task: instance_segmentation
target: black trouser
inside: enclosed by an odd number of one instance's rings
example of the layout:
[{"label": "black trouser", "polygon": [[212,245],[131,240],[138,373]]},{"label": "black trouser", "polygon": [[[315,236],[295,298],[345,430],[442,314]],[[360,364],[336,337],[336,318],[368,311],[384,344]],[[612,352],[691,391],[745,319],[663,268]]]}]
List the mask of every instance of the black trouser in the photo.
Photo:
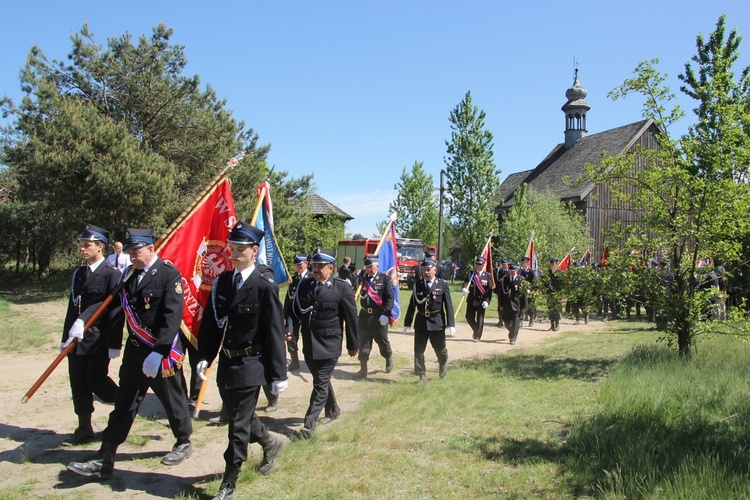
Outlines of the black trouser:
[{"label": "black trouser", "polygon": [[[154,378],[147,377],[142,371],[142,364],[143,356],[128,356],[129,344],[126,348],[125,357],[120,369],[120,385],[115,402],[115,406],[109,416],[108,424],[102,435],[102,446],[115,450],[117,446],[124,442],[136,417],[140,406],[149,388],[153,390],[165,409],[172,432],[178,444],[189,442],[192,431],[192,423],[184,388],[185,388],[184,374],[181,368],[175,369],[175,376],[162,377],[161,372]],[[135,359],[129,362],[129,357]]]},{"label": "black trouser", "polygon": [[512,311],[509,307],[508,309],[509,313],[503,316],[503,322],[509,333],[509,340],[512,344],[516,341],[519,331],[522,319],[521,311]]},{"label": "black trouser", "polygon": [[335,358],[319,360],[309,359],[306,356],[305,361],[313,377],[313,389],[311,394],[309,406],[304,419],[304,426],[309,429],[315,429],[319,415],[325,409],[327,415],[333,414],[339,410],[331,382],[333,372],[339,358]]},{"label": "black trouser", "polygon": [[485,314],[486,310],[481,306],[474,306],[471,302],[467,302],[466,320],[473,332],[473,338],[481,339],[483,332]]},{"label": "black trouser", "polygon": [[277,402],[278,402],[279,394],[273,394],[271,390],[272,386],[271,384],[262,386],[263,387],[263,391],[266,397],[268,402],[268,406],[276,406]]},{"label": "black trouser", "polygon": [[380,325],[379,320],[380,315],[374,316],[367,314],[360,314],[358,322],[359,345],[360,345],[358,360],[368,362],[372,348],[373,341],[378,345],[381,356],[387,359],[391,357],[393,353],[388,337],[388,324],[384,325]]},{"label": "black trouser", "polygon": [[203,381],[198,377],[196,366],[199,360],[199,354],[197,349],[192,344],[184,334],[180,333],[180,336],[183,347],[185,349],[188,362],[191,368],[191,373],[189,383],[186,392],[189,399],[193,401],[197,400]]},{"label": "black trouser", "polygon": [[448,358],[448,353],[446,345],[445,329],[429,331],[415,328],[414,343],[414,365],[415,375],[420,376],[426,374],[425,353],[428,340],[433,348],[438,360],[440,366],[446,365]]},{"label": "black trouser", "polygon": [[110,360],[108,354],[108,350],[103,344],[99,344],[90,352],[84,355],[72,354],[68,355],[69,378],[73,400],[75,413],[79,416],[79,420],[85,420],[87,416],[90,424],[90,415],[94,412],[93,399],[93,393],[105,403],[114,403],[118,389],[117,385],[108,374]]},{"label": "black trouser", "polygon": [[300,323],[297,321],[292,321],[292,329],[291,333],[292,339],[287,342],[287,350],[292,357],[298,352],[299,348],[298,347],[299,336],[300,330]]},{"label": "black trouser", "polygon": [[219,392],[229,419],[228,426],[228,445],[224,457],[227,469],[239,468],[247,459],[248,445],[259,441],[267,430],[256,413],[256,408],[259,395],[259,387],[235,388],[231,389],[219,387]]}]

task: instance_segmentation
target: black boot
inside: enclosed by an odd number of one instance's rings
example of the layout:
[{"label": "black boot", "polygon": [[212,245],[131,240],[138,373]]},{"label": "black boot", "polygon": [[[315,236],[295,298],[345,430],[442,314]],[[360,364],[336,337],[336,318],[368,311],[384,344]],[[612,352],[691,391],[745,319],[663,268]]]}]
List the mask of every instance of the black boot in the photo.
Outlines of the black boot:
[{"label": "black boot", "polygon": [[94,433],[91,421],[91,415],[78,416],[79,423],[72,436],[61,443],[62,446],[73,446],[87,443],[94,438]]},{"label": "black boot", "polygon": [[386,358],[386,364],[385,369],[386,373],[391,373],[393,369],[394,365],[393,359],[393,355],[392,355]]},{"label": "black boot", "polygon": [[274,469],[276,457],[284,445],[284,441],[281,439],[276,437],[268,431],[266,431],[259,440],[259,444],[261,444],[264,453],[262,461],[259,467],[259,472],[264,475],[268,475]]},{"label": "black boot", "polygon": [[290,354],[291,361],[287,368],[288,371],[296,371],[300,369],[300,364],[299,360],[298,353],[297,351],[291,351]]},{"label": "black boot", "polygon": [[354,373],[353,379],[356,380],[361,380],[366,379],[368,374],[367,365],[367,360],[360,360],[360,371],[355,374]]}]

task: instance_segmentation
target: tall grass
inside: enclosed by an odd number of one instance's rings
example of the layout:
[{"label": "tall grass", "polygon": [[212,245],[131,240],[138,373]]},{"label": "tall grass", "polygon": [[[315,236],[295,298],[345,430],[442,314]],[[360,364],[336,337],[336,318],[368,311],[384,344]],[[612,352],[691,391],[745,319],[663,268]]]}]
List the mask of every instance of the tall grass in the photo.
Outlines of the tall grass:
[{"label": "tall grass", "polygon": [[592,483],[598,492],[631,498],[750,498],[750,454],[750,399],[748,395],[750,349],[746,345],[726,336],[702,343],[698,353],[689,359],[678,359],[673,350],[654,344],[637,346],[619,362],[601,389],[602,410],[593,415],[579,419],[572,428],[569,443],[571,450],[568,465],[580,482]]}]

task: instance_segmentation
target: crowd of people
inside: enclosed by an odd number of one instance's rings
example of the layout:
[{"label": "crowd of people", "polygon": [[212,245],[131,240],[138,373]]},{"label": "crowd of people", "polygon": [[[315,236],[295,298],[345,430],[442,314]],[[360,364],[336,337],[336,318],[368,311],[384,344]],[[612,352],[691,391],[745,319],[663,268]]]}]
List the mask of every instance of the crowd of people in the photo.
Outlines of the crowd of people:
[{"label": "crowd of people", "polygon": [[[319,248],[312,256],[299,252],[293,259],[296,272],[282,300],[271,268],[256,260],[264,231],[240,221],[231,230],[226,241],[234,268],[216,278],[194,347],[181,333],[183,296],[181,272],[156,254],[153,230],[128,228],[124,243],[116,242],[109,258],[103,257],[110,238],[108,230],[87,224],[79,238],[84,265],[74,271],[60,349],[68,349],[69,378],[77,426],[65,445],[83,444],[95,438],[91,423],[94,396],[113,405],[97,454],[90,461],[69,463],[68,471],[105,480],[112,477],[118,447],[125,441],[148,389],[152,390],[164,407],[176,443],[161,460],[166,466],[178,465],[191,455],[192,414],[199,389],[209,368],[219,359],[216,380],[222,402],[221,416],[215,422],[229,427],[224,473],[217,499],[234,498],[237,478],[248,457],[248,444],[258,442],[264,453],[258,469],[263,475],[271,472],[285,442],[266,427],[256,413],[261,387],[269,403],[266,412],[275,410],[280,393],[287,388],[287,373],[300,370],[300,340],[302,357],[312,377],[312,391],[302,427],[294,434],[299,440],[314,437],[317,425],[333,422],[341,413],[332,384],[333,374],[344,345],[349,356],[358,358],[360,369],[352,378],[366,380],[374,344],[385,363],[385,372],[393,371],[394,361],[388,333],[396,318],[392,278],[380,271],[377,255],[367,255],[358,271],[349,260],[335,270],[336,252]],[[474,343],[482,340],[486,312],[494,298],[497,302],[499,325],[507,328],[509,344],[515,344],[524,321],[533,327],[540,293],[545,298],[551,330],[557,330],[564,310],[585,322],[595,309],[606,317],[619,314],[623,297],[611,297],[592,287],[588,276],[599,271],[595,265],[562,274],[555,258],[543,274],[533,269],[525,256],[517,263],[501,258],[498,267],[488,270],[486,258],[476,257],[473,270],[467,273],[461,291],[466,304],[465,315]],[[437,357],[439,379],[447,376],[448,352],[446,338],[455,336],[455,316],[450,287],[431,252],[420,262],[406,307],[403,332],[414,329],[414,374],[420,384],[428,383],[425,356],[428,341]],[[633,294],[627,298],[655,321],[660,315],[648,298]],[[118,383],[109,376],[109,362],[123,354]],[[663,261],[654,272],[665,283],[674,278]],[[192,378],[188,385],[181,368],[186,357],[190,362]],[[715,269],[711,283],[722,283],[721,269]],[[628,314],[632,304],[626,301]]]}]

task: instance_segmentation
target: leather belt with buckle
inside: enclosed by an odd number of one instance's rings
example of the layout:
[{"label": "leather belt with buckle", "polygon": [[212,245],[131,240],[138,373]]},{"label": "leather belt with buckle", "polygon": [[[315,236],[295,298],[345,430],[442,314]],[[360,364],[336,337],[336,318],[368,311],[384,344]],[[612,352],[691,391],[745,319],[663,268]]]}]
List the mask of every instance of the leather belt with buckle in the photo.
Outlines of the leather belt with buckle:
[{"label": "leather belt with buckle", "polygon": [[243,349],[235,350],[231,350],[222,348],[222,353],[227,357],[231,359],[233,358],[253,356],[260,357],[261,353],[255,349],[251,346]]},{"label": "leather belt with buckle", "polygon": [[428,317],[433,316],[437,314],[441,313],[441,310],[435,310],[431,311],[426,309],[423,314],[424,314],[424,316],[428,318]]}]

